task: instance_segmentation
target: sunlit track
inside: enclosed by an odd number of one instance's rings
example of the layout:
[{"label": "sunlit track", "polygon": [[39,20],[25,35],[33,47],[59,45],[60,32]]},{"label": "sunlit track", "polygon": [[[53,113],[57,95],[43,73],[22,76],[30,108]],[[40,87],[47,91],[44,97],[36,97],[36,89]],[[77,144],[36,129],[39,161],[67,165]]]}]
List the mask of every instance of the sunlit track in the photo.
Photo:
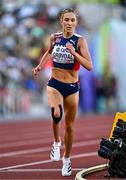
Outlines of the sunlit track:
[{"label": "sunlit track", "polygon": [[32,137],[39,134],[44,134],[42,135],[47,136],[48,135],[50,131],[49,130],[47,131],[42,132],[42,126],[41,128],[37,130],[38,129],[24,132],[17,131],[17,133],[16,131],[14,132],[8,132],[5,134],[1,134],[0,136],[2,136],[6,138],[10,138],[8,137],[10,133],[11,137],[12,138],[13,138],[15,134],[16,133],[19,135],[17,136],[22,136],[22,137],[26,135],[27,136],[32,136]]},{"label": "sunlit track", "polygon": [[[26,146],[30,145],[41,144],[42,145],[46,143],[47,144],[48,143],[52,143],[52,138],[47,138],[43,139],[39,138],[41,139],[37,138],[39,139],[28,140],[27,142],[27,140],[12,142],[8,143],[4,143],[0,144],[0,149],[3,148],[18,147],[16,146],[20,147],[18,146],[23,146],[28,145]],[[74,142],[73,146],[76,146],[76,144],[82,144],[82,142],[78,143],[75,144]],[[93,140],[89,140],[88,143],[89,144],[93,142]],[[96,142],[99,140],[94,140]],[[87,141],[83,142],[83,143],[87,143],[85,142]]]},{"label": "sunlit track", "polygon": [[[42,161],[29,163],[17,165],[8,167],[0,168],[0,171],[5,170],[16,168],[18,168],[30,166],[41,164],[44,164],[54,162],[51,160],[44,160],[46,161]],[[88,157],[97,156],[97,153],[95,152],[91,152],[87,153],[81,154],[71,156],[71,159],[81,158],[84,157]]]},{"label": "sunlit track", "polygon": [[11,141],[22,139],[31,139],[39,136],[42,137],[48,137],[46,136],[50,133],[46,131],[47,132],[42,132],[41,133],[42,129],[41,127],[41,131],[31,132],[33,131],[25,133],[21,133],[17,132],[17,137],[16,135],[15,137],[16,131],[15,134],[11,134],[7,133],[9,134],[3,136],[3,137],[0,141],[0,142]]},{"label": "sunlit track", "polygon": [[[48,142],[48,138],[47,137],[47,141],[45,139],[44,137],[51,136],[49,135],[53,133],[51,132],[50,134],[50,131],[46,131],[42,132],[42,130],[40,131],[36,131],[30,132],[20,133],[18,132],[19,134],[15,136],[14,132],[15,133],[18,133],[13,131],[13,134],[10,133],[9,135],[9,132],[3,136],[4,137],[0,139],[0,148],[5,146],[5,147],[7,146],[3,144],[6,142],[10,143],[8,145],[8,146],[15,143],[16,145],[16,143],[19,144],[20,147],[20,143],[19,141],[24,141],[24,144],[28,142],[29,144],[32,140],[33,142],[33,139],[36,139],[37,142],[39,138],[41,138],[40,142],[43,143],[41,142],[46,142],[44,141]],[[89,128],[85,129],[90,132],[91,130],[96,129],[94,130],[99,130],[99,127],[95,126],[95,127],[88,129]],[[109,128],[109,126],[105,125],[105,126],[100,128],[100,131],[104,130],[104,128]],[[80,128],[79,133],[82,133],[83,132],[83,128]],[[87,134],[84,136],[89,138],[90,136],[90,134]],[[21,143],[23,146],[23,142]]]},{"label": "sunlit track", "polygon": [[[37,127],[39,128],[35,127],[29,127],[31,128],[27,127],[25,129],[21,129],[18,127],[17,126],[15,130],[14,131],[12,127],[11,130],[9,127],[4,131],[3,132],[1,128],[0,131],[0,135],[5,135],[9,133],[10,134],[20,133],[24,133],[33,132],[31,131],[36,132],[40,132],[41,131],[41,127]],[[46,131],[45,130],[45,132],[46,132]]]},{"label": "sunlit track", "polygon": [[30,140],[32,139],[28,140],[24,140],[13,142],[4,143],[0,144],[0,150],[2,148],[17,147],[18,145],[18,147],[22,146],[29,145],[42,144],[40,145],[47,143],[51,143],[52,141],[52,139],[51,138],[47,138],[43,139],[40,137],[37,139]]},{"label": "sunlit track", "polygon": [[[11,123],[0,124],[0,179],[23,179],[21,180],[28,179],[48,179],[52,180],[55,179],[62,180],[61,173],[62,161],[54,162],[49,159],[49,155],[51,146],[53,139],[53,135],[50,120],[42,121],[36,121],[20,122],[11,124]],[[103,159],[98,157],[97,153],[97,149],[99,145],[100,139],[105,136],[107,136],[111,128],[113,118],[110,116],[91,116],[75,121],[75,136],[73,145],[73,149],[71,157],[72,161],[73,172],[69,179],[70,180],[74,180],[76,173],[84,168],[89,167],[93,165],[97,165],[103,162]],[[63,154],[64,142],[62,142],[61,151],[61,155]],[[64,128],[62,128],[61,133],[62,139],[64,134]],[[63,120],[61,126],[64,127]]]},{"label": "sunlit track", "polygon": [[[28,149],[23,150],[19,151],[4,153],[0,153],[0,158],[14,156],[28,154],[32,153],[45,152],[50,150],[50,147],[41,147],[43,148]],[[98,144],[98,140],[90,140],[92,141],[88,141],[76,143],[73,144],[73,147],[83,147],[88,145],[88,146],[96,144]],[[63,148],[62,146],[61,149]]]},{"label": "sunlit track", "polygon": [[[20,121],[17,123],[16,122],[10,123],[0,123],[0,134],[3,133],[11,132],[12,133],[13,133],[15,129],[16,132],[18,131],[19,132],[26,132],[30,131],[30,132],[32,131],[41,130],[41,125],[46,128],[48,128],[50,126],[51,122],[47,120],[48,121],[40,121],[37,122],[37,123],[32,121],[33,122],[31,127],[31,125],[30,125],[28,121],[24,122]],[[26,125],[24,129],[23,124],[27,124]],[[40,126],[38,126],[38,123],[39,122]],[[15,128],[14,130],[13,127]],[[4,128],[4,132],[3,130]]]},{"label": "sunlit track", "polygon": [[[3,137],[4,138],[0,139],[0,143],[1,141],[2,143],[6,141],[14,141],[18,140],[17,141],[25,139],[23,140],[29,140],[35,138],[42,137],[43,139],[44,135],[46,137],[51,134],[53,133],[49,131],[51,130],[42,131],[43,128],[41,127],[40,129],[42,130],[38,130],[34,131],[36,130],[33,131],[31,128],[31,132],[27,132],[27,131],[24,133],[25,132],[21,133],[18,131],[17,132],[13,131],[14,132],[9,134],[9,131],[7,134],[3,135]],[[108,127],[110,126],[106,125],[103,127],[102,127],[98,125],[98,127],[97,126],[97,125],[89,128],[87,126],[86,131],[89,131],[90,134],[90,131],[95,129],[96,130],[100,129],[99,128],[99,126],[101,131],[104,130],[104,128],[110,128]],[[79,133],[83,133],[83,127],[81,128],[79,128]],[[16,135],[15,137],[15,133],[19,133]]]}]

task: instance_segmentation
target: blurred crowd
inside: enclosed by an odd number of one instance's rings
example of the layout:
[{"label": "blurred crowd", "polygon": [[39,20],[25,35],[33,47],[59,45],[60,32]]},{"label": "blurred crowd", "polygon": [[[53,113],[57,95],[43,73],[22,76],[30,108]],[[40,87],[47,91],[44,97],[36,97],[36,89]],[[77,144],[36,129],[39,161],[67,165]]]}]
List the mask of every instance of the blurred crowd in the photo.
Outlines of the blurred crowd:
[{"label": "blurred crowd", "polygon": [[9,88],[15,88],[22,87],[32,91],[40,89],[40,85],[32,76],[31,71],[32,67],[36,65],[45,51],[48,44],[49,39],[49,35],[52,29],[54,30],[57,25],[57,17],[60,10],[60,6],[53,6],[47,7],[46,4],[38,4],[34,5],[25,3],[21,6],[17,8],[15,7],[1,8],[0,19],[0,37],[1,41],[0,46],[0,89]]}]

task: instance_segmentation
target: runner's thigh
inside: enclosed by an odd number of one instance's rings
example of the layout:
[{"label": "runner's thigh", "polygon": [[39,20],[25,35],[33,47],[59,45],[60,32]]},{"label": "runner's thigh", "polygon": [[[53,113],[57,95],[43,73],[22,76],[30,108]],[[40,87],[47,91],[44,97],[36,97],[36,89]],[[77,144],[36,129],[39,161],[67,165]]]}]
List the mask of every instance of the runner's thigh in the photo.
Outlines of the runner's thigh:
[{"label": "runner's thigh", "polygon": [[49,86],[47,86],[48,101],[50,107],[54,107],[60,104],[62,105],[63,103],[63,97],[58,90],[55,89]]},{"label": "runner's thigh", "polygon": [[80,93],[75,93],[71,95],[69,95],[66,99],[65,97],[64,103],[64,107],[65,121],[68,121],[71,122],[69,121],[73,122],[76,116],[76,115],[78,108],[79,94]]}]

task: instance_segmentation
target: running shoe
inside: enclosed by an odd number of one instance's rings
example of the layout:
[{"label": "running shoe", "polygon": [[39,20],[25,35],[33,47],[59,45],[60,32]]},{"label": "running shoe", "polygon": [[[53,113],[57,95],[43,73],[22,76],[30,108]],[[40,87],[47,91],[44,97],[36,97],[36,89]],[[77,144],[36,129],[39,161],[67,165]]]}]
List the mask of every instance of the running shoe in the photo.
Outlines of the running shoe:
[{"label": "running shoe", "polygon": [[58,142],[54,142],[52,146],[51,152],[50,155],[51,160],[55,161],[59,161],[60,159],[60,152],[61,142],[56,143]]},{"label": "running shoe", "polygon": [[62,172],[62,176],[70,176],[72,173],[71,162],[70,158],[65,158],[67,159],[64,158],[62,159],[63,163]]}]

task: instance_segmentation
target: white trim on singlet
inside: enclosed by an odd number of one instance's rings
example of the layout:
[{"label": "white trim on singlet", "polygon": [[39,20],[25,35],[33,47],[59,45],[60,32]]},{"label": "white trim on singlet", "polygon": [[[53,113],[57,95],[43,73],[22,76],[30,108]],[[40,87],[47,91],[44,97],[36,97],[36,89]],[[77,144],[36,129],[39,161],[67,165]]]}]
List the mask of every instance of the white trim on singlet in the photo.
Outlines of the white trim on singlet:
[{"label": "white trim on singlet", "polygon": [[82,35],[75,33],[73,34],[78,37],[82,37]]}]

